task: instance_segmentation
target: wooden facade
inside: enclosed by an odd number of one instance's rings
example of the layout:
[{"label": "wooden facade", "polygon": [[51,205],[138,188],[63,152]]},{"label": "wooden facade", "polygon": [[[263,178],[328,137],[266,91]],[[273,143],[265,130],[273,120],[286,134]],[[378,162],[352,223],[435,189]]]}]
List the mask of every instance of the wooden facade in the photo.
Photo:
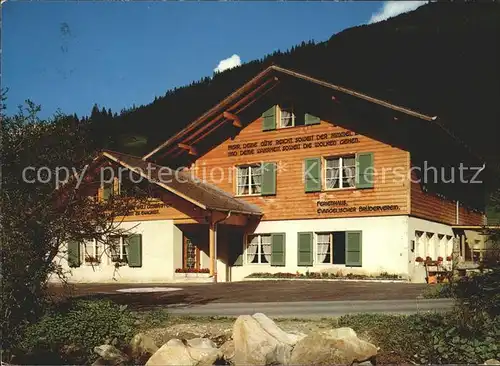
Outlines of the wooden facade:
[{"label": "wooden facade", "polygon": [[[356,133],[326,121],[317,124],[263,131],[263,117],[252,122],[235,137],[227,140],[198,159],[192,168],[197,176],[204,179],[226,191],[236,195],[236,174],[235,167],[241,165],[266,162],[276,162],[276,194],[269,196],[244,196],[238,197],[261,207],[264,214],[263,220],[281,220],[398,215],[411,215],[447,224],[455,224],[455,203],[423,192],[417,183],[411,183],[407,176],[410,166],[410,153],[404,150]],[[361,189],[352,188],[329,190],[323,189],[319,192],[304,192],[304,162],[306,158],[344,156],[367,152],[373,153],[374,181],[373,188]],[[460,223],[469,224],[476,224],[483,219],[480,213],[469,211],[461,207]]]}]

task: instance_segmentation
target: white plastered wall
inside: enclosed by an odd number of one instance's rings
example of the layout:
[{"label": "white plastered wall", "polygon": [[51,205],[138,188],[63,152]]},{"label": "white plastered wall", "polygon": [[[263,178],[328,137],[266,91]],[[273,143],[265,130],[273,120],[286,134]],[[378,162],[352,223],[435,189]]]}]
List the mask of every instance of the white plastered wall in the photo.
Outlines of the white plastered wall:
[{"label": "white plastered wall", "polygon": [[[157,221],[123,222],[120,227],[132,233],[142,234],[142,267],[136,268],[130,268],[126,266],[122,266],[116,269],[105,253],[102,257],[101,263],[93,266],[82,263],[78,268],[69,268],[66,255],[62,253],[56,258],[56,262],[62,265],[64,270],[68,271],[68,281],[75,283],[137,283],[160,282],[172,282],[175,268],[182,267],[182,232],[174,225],[172,220],[155,220]],[[50,281],[57,282],[58,278],[51,276]]]},{"label": "white plastered wall", "polygon": [[[370,274],[377,275],[383,272],[408,276],[408,216],[387,216],[383,217],[349,218],[340,218],[305,220],[269,221],[264,221],[259,224],[254,233],[286,233],[286,266],[271,266],[267,264],[247,264],[244,257],[244,265],[231,268],[231,281],[238,281],[253,273],[260,272],[268,272],[272,273],[283,272],[294,273],[298,271],[302,273],[308,271],[341,271],[345,274],[349,273]],[[348,267],[344,265],[316,264],[310,267],[297,266],[297,232],[324,232],[326,231],[362,231],[362,267]]]},{"label": "white plastered wall", "polygon": [[[413,217],[409,217],[409,226],[408,230],[409,234],[409,240],[415,240],[415,250],[409,253],[409,262],[408,271],[410,278],[414,277],[415,282],[421,282],[426,280],[422,278],[419,280],[415,278],[420,276],[416,273],[417,267],[421,269],[421,265],[415,262],[416,257],[421,257],[424,259],[429,255],[433,260],[437,260],[437,256],[441,256],[445,259],[452,254],[453,246],[453,240],[454,234],[451,226],[444,224],[430,221]],[[421,233],[421,236],[417,235]]]}]

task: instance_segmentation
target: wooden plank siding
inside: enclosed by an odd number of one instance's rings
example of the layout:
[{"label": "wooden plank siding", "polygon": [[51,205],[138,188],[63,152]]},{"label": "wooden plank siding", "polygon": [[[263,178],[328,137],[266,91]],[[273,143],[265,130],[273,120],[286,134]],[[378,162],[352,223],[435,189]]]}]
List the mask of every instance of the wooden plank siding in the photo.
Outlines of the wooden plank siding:
[{"label": "wooden plank siding", "polygon": [[[404,176],[409,168],[409,156],[408,152],[361,135],[332,138],[337,141],[337,146],[313,146],[318,141],[327,141],[331,139],[318,140],[317,135],[328,134],[350,133],[345,129],[325,121],[317,125],[301,126],[262,132],[262,118],[258,118],[241,130],[239,134],[232,139],[228,139],[199,158],[192,167],[196,176],[218,186],[219,188],[236,195],[236,174],[235,167],[239,165],[264,162],[274,162],[278,165],[276,192],[276,196],[241,196],[240,198],[259,206],[264,212],[263,220],[309,219],[321,218],[391,215],[409,214],[409,182],[391,170],[398,167]],[[372,152],[374,156],[374,169],[380,173],[375,176],[373,188],[363,189],[345,189],[306,193],[303,180],[303,164],[305,158],[352,155],[362,152]],[[336,207],[383,206],[387,205],[398,206],[398,210],[380,211],[355,212],[317,213],[317,201],[338,201],[347,200],[347,206],[331,206]],[[312,141],[313,147],[304,149],[301,142],[301,148],[296,150],[258,153],[257,149],[275,147],[278,139],[293,139],[293,146],[297,138],[303,138],[308,136],[314,136]],[[241,151],[245,149],[244,144],[257,144],[252,155],[241,155]],[[355,138],[360,142],[341,144],[339,140]],[[273,140],[272,146],[261,146],[265,140]],[[237,156],[227,156],[230,151],[236,151]],[[241,149],[229,149],[239,143]],[[384,180],[381,173],[384,168],[386,172]]]},{"label": "wooden plank siding", "polygon": [[457,224],[456,213],[456,201],[448,200],[432,193],[426,192],[422,189],[421,184],[416,182],[416,178],[415,174],[412,174],[411,193],[411,215],[417,217],[451,225],[483,225],[483,214],[469,209],[461,205],[459,207],[459,219]]}]

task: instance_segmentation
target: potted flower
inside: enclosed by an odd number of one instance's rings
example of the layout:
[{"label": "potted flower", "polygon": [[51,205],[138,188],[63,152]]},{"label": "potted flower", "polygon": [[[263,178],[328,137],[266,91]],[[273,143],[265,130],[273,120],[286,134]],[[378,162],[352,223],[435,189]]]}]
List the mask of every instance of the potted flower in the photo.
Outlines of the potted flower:
[{"label": "potted flower", "polygon": [[439,263],[443,262],[443,257],[439,256],[437,259],[437,260]]},{"label": "potted flower", "polygon": [[424,260],[422,257],[418,256],[415,260],[417,263],[421,263],[425,261]]},{"label": "potted flower", "polygon": [[447,256],[446,259],[448,261],[452,261],[452,256]]}]

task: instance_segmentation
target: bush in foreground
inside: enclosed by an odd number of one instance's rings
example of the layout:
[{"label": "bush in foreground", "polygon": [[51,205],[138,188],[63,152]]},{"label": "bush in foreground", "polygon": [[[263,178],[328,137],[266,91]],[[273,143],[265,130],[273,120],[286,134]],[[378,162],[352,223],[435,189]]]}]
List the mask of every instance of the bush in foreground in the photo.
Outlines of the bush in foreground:
[{"label": "bush in foreground", "polygon": [[36,323],[29,326],[26,331],[24,337],[19,346],[18,354],[25,354],[19,361],[30,364],[88,364],[94,361],[97,357],[93,352],[94,347],[106,343],[112,343],[119,347],[124,346],[132,337],[134,318],[126,308],[105,300],[77,300],[72,303],[66,303],[50,310]]},{"label": "bush in foreground", "polygon": [[345,326],[352,327],[359,335],[363,336],[381,348],[380,355],[377,359],[379,363],[399,363],[411,361],[420,364],[460,364],[481,363],[488,359],[495,358],[500,358],[500,317],[491,320],[484,328],[478,329],[473,333],[464,328],[457,326],[456,313],[439,314],[435,313],[420,313],[415,315],[404,316],[373,314],[360,314],[344,316],[339,319],[339,326]]}]

